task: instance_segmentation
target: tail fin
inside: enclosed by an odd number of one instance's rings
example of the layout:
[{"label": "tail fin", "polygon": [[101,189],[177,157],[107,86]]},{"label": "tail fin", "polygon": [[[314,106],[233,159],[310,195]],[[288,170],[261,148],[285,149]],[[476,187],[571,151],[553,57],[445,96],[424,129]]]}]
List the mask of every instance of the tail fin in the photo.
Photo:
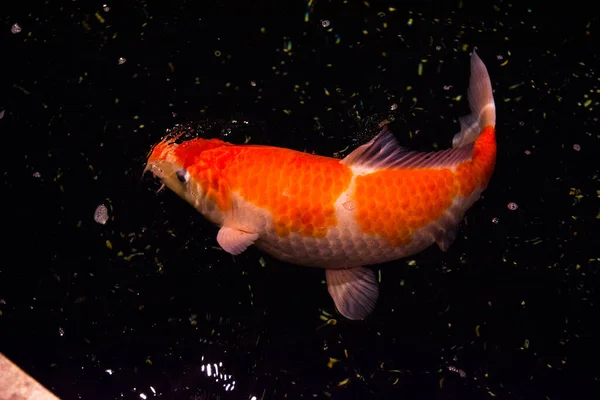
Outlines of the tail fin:
[{"label": "tail fin", "polygon": [[461,147],[469,144],[475,141],[484,129],[489,126],[495,127],[496,116],[495,105],[489,75],[485,66],[474,50],[471,59],[471,73],[468,92],[468,97],[471,114],[460,118],[461,131],[454,136],[452,144],[453,148]]}]

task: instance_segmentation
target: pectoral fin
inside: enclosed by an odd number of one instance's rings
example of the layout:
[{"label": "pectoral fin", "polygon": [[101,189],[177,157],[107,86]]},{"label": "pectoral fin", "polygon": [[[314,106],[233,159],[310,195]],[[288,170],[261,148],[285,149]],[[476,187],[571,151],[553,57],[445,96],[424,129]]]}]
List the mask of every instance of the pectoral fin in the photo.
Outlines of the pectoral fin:
[{"label": "pectoral fin", "polygon": [[238,255],[244,251],[258,239],[258,233],[251,233],[224,226],[220,228],[217,237],[217,242],[224,250],[233,255]]},{"label": "pectoral fin", "polygon": [[363,319],[369,315],[374,308],[379,294],[378,285],[373,271],[364,267],[349,269],[327,269],[326,272],[328,290],[335,303],[336,307],[341,314],[345,317],[352,320]]}]

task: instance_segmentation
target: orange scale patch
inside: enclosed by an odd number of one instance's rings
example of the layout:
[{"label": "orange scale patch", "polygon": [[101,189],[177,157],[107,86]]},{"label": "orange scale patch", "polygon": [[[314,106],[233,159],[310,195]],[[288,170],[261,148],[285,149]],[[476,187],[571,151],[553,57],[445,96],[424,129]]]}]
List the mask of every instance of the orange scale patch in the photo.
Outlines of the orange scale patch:
[{"label": "orange scale patch", "polygon": [[456,180],[460,188],[460,195],[467,196],[476,188],[487,183],[490,179],[495,165],[496,153],[495,131],[493,127],[488,127],[483,130],[481,135],[475,143],[472,155],[472,160],[467,162],[461,163],[456,169]]},{"label": "orange scale patch", "polygon": [[224,172],[231,189],[253,204],[269,211],[274,218],[277,235],[286,236],[293,232],[298,232],[305,236],[324,237],[327,233],[327,227],[337,226],[334,204],[338,197],[348,186],[352,177],[352,171],[335,159],[312,155],[287,149],[263,146],[236,146],[238,150],[235,157]]},{"label": "orange scale patch", "polygon": [[362,176],[358,176],[355,181],[356,187],[354,196],[357,204],[356,220],[364,233],[380,235],[388,240],[393,247],[408,243],[411,233],[439,218],[451,203],[457,192],[457,187],[454,181],[452,172],[448,169],[426,169],[384,170]]}]

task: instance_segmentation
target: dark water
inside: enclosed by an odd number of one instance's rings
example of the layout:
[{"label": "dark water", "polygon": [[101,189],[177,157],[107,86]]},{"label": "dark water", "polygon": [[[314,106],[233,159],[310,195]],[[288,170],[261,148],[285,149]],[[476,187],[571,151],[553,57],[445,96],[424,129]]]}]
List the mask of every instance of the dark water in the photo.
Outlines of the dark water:
[{"label": "dark water", "polygon": [[[0,99],[3,148],[4,255],[0,270],[0,350],[63,399],[212,399],[351,398],[378,399],[589,399],[599,395],[598,227],[598,142],[600,87],[598,74],[598,14],[581,8],[574,18],[560,15],[565,10],[499,2],[487,5],[458,2],[248,2],[127,2],[66,1],[45,3],[9,2],[0,16],[2,61]],[[148,148],[177,123],[194,122],[205,137],[288,147],[330,156],[349,146],[348,152],[374,134],[374,125],[387,118],[402,145],[422,150],[447,147],[458,128],[457,117],[465,114],[469,56],[474,46],[490,71],[497,107],[498,164],[489,188],[468,213],[455,244],[444,254],[435,246],[414,257],[379,266],[382,293],[374,313],[364,322],[350,322],[338,316],[325,287],[323,271],[282,264],[253,248],[234,258],[217,248],[216,229],[171,192],[155,193],[156,185],[140,178]],[[99,204],[107,204],[111,220],[105,225],[96,224],[92,215]],[[22,32],[10,33],[17,22]]]}]

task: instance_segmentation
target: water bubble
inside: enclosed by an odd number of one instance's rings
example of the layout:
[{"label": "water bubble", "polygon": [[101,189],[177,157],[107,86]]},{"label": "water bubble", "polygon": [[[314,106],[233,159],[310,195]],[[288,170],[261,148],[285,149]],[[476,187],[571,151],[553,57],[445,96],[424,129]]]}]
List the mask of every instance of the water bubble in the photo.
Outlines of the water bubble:
[{"label": "water bubble", "polygon": [[328,20],[321,20],[321,23],[324,28],[326,28],[330,26],[330,21]]},{"label": "water bubble", "polygon": [[454,86],[450,85],[444,85],[443,88],[444,90],[448,90],[452,88]]},{"label": "water bubble", "polygon": [[512,211],[514,211],[518,209],[518,207],[517,203],[513,202],[511,202],[507,204],[507,208]]},{"label": "water bubble", "polygon": [[11,26],[11,33],[16,34],[20,33],[22,30],[22,29],[18,23],[16,23]]},{"label": "water bubble", "polygon": [[526,150],[523,152],[527,155],[530,155],[531,153],[531,151],[530,150]]},{"label": "water bubble", "polygon": [[390,107],[392,111],[397,109],[398,107],[399,106],[395,103],[390,106],[392,107]]},{"label": "water bubble", "polygon": [[503,60],[503,56],[501,55],[497,55],[497,60]]},{"label": "water bubble", "polygon": [[495,217],[493,217],[491,221],[492,223],[497,224],[499,223],[499,218]]},{"label": "water bubble", "polygon": [[110,8],[107,4],[103,4],[103,10],[106,12],[110,11]]},{"label": "water bubble", "polygon": [[579,151],[581,150],[581,146],[579,144],[575,144],[574,143],[573,148],[575,151]]},{"label": "water bubble", "polygon": [[35,172],[31,175],[35,178],[40,178],[41,176],[40,172],[36,172],[38,171]]},{"label": "water bubble", "polygon": [[104,225],[108,220],[109,219],[107,207],[103,204],[100,204],[96,209],[94,213],[94,221],[98,223]]},{"label": "water bubble", "polygon": [[126,58],[122,57],[120,57],[118,61],[118,64],[121,65],[125,63],[127,61]]}]

